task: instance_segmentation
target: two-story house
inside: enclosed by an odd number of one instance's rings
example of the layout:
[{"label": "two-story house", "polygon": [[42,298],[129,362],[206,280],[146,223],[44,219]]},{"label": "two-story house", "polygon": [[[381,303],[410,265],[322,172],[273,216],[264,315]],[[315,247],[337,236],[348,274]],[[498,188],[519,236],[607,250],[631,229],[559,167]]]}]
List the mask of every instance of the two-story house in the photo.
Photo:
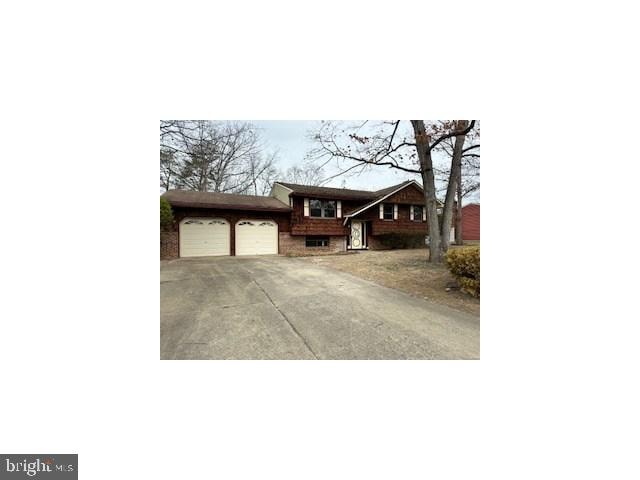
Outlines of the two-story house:
[{"label": "two-story house", "polygon": [[390,233],[426,234],[426,219],[422,186],[414,181],[408,181],[377,191],[369,191],[299,185],[282,182],[275,182],[269,196],[256,196],[174,190],[167,191],[162,196],[168,200],[174,212],[175,223],[173,231],[163,234],[161,241],[161,257],[168,258],[195,256],[276,254],[301,253],[331,253],[350,250],[382,248],[377,236]]}]

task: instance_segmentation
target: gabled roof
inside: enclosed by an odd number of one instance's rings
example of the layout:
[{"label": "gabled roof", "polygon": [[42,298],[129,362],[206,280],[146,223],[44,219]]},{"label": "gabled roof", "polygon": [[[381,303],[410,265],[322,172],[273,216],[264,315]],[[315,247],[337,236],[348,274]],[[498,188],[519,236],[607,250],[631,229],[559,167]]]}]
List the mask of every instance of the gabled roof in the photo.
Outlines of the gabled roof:
[{"label": "gabled roof", "polygon": [[374,200],[400,187],[412,183],[416,183],[420,189],[419,183],[412,181],[406,181],[396,185],[375,191],[346,189],[342,188],[326,187],[294,184],[278,181],[274,182],[291,190],[290,195],[303,195],[341,199],[366,200]]},{"label": "gabled roof", "polygon": [[290,207],[274,197],[231,194],[215,192],[204,192],[180,190],[169,190],[162,195],[172,206],[183,207],[208,208],[219,208],[241,210],[268,211],[280,211],[287,212],[292,211]]},{"label": "gabled roof", "polygon": [[349,218],[359,214],[380,203],[385,200],[385,199],[402,190],[408,186],[413,184],[422,191],[422,186],[413,180],[409,180],[397,185],[376,192],[381,194],[378,197],[363,206],[356,209],[344,215],[345,221],[342,223],[346,225],[346,223]]}]

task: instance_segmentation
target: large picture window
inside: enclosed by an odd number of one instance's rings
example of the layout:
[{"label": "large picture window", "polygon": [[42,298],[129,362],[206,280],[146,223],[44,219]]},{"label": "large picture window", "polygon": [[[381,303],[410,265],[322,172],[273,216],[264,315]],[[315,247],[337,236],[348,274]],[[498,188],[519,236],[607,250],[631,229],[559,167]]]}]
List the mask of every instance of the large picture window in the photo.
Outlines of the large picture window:
[{"label": "large picture window", "polygon": [[309,211],[311,217],[328,218],[336,218],[336,201],[329,200],[309,199]]},{"label": "large picture window", "polygon": [[394,218],[394,205],[392,204],[383,204],[383,219],[388,220],[393,220]]},{"label": "large picture window", "polygon": [[416,221],[421,222],[423,218],[423,207],[421,206],[413,206],[413,220]]}]

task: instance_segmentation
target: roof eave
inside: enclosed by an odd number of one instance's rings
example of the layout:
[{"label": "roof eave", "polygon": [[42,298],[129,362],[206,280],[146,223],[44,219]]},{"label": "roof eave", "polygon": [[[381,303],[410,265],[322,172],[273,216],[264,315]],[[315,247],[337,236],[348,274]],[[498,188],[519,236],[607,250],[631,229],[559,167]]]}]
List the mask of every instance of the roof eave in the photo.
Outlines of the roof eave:
[{"label": "roof eave", "polygon": [[421,186],[414,180],[410,180],[412,181],[403,185],[389,193],[377,199],[369,204],[364,206],[352,213],[344,216],[345,219],[342,225],[346,225],[347,220],[361,213],[378,204],[387,198],[409,186],[413,184],[421,190],[423,190]]},{"label": "roof eave", "polygon": [[213,204],[182,201],[168,200],[171,206],[186,208],[195,208],[218,209],[234,210],[257,211],[261,211],[282,212],[284,213],[293,211],[292,209],[283,205],[283,207],[267,207],[251,206],[232,204]]},{"label": "roof eave", "polygon": [[362,196],[358,196],[345,194],[321,193],[302,193],[293,191],[288,195],[298,197],[313,198],[334,199],[339,200],[370,201],[376,198],[375,196],[368,197]]}]

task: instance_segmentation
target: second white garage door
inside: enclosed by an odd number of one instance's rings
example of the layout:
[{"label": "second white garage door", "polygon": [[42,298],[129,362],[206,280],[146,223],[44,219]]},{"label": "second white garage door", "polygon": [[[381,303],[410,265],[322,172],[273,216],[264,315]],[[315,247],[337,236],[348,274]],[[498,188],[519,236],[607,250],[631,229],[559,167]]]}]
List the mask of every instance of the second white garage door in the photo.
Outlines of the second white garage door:
[{"label": "second white garage door", "polygon": [[236,255],[253,255],[278,254],[278,227],[276,222],[268,220],[241,220],[236,224],[235,235]]}]

